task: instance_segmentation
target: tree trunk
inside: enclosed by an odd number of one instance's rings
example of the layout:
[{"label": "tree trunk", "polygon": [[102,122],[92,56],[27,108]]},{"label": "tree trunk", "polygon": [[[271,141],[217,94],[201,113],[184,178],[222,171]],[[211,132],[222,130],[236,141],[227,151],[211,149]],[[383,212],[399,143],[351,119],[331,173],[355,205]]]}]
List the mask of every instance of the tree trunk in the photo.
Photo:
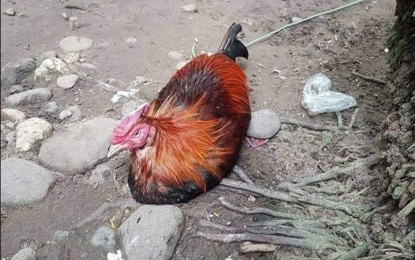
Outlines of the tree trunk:
[{"label": "tree trunk", "polygon": [[387,171],[392,179],[388,191],[394,199],[399,200],[399,207],[402,208],[406,206],[415,199],[415,139],[414,135],[415,129],[415,0],[397,0],[395,14],[397,18],[388,38],[388,47],[389,49],[388,60],[392,70],[392,81],[391,90],[393,97],[393,107],[382,124],[382,138],[385,142],[387,163],[388,164]]}]

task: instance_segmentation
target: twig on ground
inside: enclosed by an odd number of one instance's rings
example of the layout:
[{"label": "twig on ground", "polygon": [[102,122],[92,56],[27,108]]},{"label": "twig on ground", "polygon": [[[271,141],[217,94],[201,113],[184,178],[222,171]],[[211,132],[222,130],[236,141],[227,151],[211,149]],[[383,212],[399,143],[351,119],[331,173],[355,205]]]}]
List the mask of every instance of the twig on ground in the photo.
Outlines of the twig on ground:
[{"label": "twig on ground", "polygon": [[139,18],[141,11],[147,3],[144,3],[140,5],[137,11],[136,16],[136,26],[139,30],[140,29],[139,22]]},{"label": "twig on ground", "polygon": [[398,213],[398,217],[403,218],[405,217],[413,211],[415,207],[415,199],[413,200],[409,203],[401,210]]},{"label": "twig on ground", "polygon": [[384,81],[373,77],[364,75],[357,72],[353,72],[355,71],[351,72],[352,75],[356,76],[365,80],[369,81],[383,85],[385,85],[388,83]]},{"label": "twig on ground", "polygon": [[301,121],[296,119],[284,117],[280,117],[281,123],[288,124],[292,124],[296,125],[313,130],[320,131],[332,131],[334,132],[339,130],[335,127],[327,126],[323,126],[316,124],[308,122]]},{"label": "twig on ground", "polygon": [[75,5],[69,4],[62,7],[65,9],[74,9],[84,11],[86,11],[86,9],[77,5]]},{"label": "twig on ground", "polygon": [[235,165],[233,169],[233,172],[239,176],[243,181],[249,184],[255,185],[254,184],[254,182],[250,179],[249,178],[243,170],[237,165]]}]

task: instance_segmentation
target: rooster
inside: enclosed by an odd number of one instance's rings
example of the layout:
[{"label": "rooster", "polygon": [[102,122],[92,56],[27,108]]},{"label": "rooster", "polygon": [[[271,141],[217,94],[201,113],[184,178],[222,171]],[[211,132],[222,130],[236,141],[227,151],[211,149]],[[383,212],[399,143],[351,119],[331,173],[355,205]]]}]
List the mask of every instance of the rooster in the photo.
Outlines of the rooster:
[{"label": "rooster", "polygon": [[237,39],[237,35],[242,29],[241,25],[234,23],[227,31],[217,53],[210,55],[200,55],[189,62],[181,69],[177,71],[155,99],[138,107],[138,109],[128,114],[119,121],[113,130],[108,157],[122,150],[131,150],[128,183],[133,196],[138,202],[150,204],[168,204],[183,203],[216,186],[232,169],[236,163],[250,119],[250,107],[246,77],[234,60],[238,57],[248,58],[248,52],[245,46]]}]

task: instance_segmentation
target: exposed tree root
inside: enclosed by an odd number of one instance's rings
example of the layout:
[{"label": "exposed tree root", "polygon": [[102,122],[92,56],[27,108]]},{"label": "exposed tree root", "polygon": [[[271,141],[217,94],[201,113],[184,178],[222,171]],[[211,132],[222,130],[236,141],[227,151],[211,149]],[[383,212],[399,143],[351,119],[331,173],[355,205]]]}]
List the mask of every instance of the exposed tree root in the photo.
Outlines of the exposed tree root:
[{"label": "exposed tree root", "polygon": [[316,124],[302,121],[291,118],[284,117],[280,117],[281,123],[288,124],[298,125],[299,126],[313,130],[320,131],[332,131],[334,132],[339,130],[335,127],[327,126],[323,126]]},{"label": "exposed tree root", "polygon": [[237,174],[244,182],[250,184],[254,184],[254,183],[238,165],[235,165],[233,169],[233,172]]},{"label": "exposed tree root", "polygon": [[248,242],[246,242],[241,245],[239,249],[239,252],[243,253],[258,252],[272,252],[276,250],[277,248],[277,246],[276,245],[268,244],[252,244]]},{"label": "exposed tree root", "polygon": [[255,207],[250,208],[246,207],[241,207],[233,205],[226,201],[224,197],[220,196],[218,199],[219,203],[226,208],[227,208],[233,211],[246,214],[264,214],[275,217],[287,219],[299,219],[298,215],[289,213],[272,210],[267,208]]},{"label": "exposed tree root", "polygon": [[374,154],[364,159],[358,160],[352,163],[348,166],[344,168],[336,167],[323,173],[304,179],[293,185],[299,187],[300,187],[314,183],[328,180],[336,178],[342,175],[350,175],[354,173],[370,167],[375,165],[379,162],[380,158],[380,154]]}]

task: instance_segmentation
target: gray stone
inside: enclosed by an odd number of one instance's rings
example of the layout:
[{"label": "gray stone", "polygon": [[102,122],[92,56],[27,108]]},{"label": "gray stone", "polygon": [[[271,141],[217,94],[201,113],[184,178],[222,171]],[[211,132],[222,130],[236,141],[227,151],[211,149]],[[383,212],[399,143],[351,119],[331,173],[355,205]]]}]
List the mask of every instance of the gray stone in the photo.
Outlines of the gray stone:
[{"label": "gray stone", "polygon": [[60,41],[59,45],[64,51],[69,52],[77,52],[89,49],[93,45],[93,41],[87,38],[83,37],[70,36],[65,38]]},{"label": "gray stone", "polygon": [[39,67],[35,70],[35,74],[34,77],[35,81],[45,82],[49,82],[55,75],[60,74],[64,74],[68,72],[69,70],[67,66],[61,59],[55,58],[51,58],[49,59],[45,59]]},{"label": "gray stone", "polygon": [[1,72],[1,87],[9,87],[16,84],[19,84],[35,70],[36,66],[35,60],[31,58],[24,58],[26,59],[21,59],[11,63],[9,63],[2,67]]},{"label": "gray stone", "polygon": [[103,248],[104,249],[108,252],[110,252],[114,251],[115,247],[115,231],[110,228],[106,226],[100,226],[93,236],[91,240],[92,245]]},{"label": "gray stone", "polygon": [[58,109],[58,106],[56,102],[54,101],[50,102],[49,102],[46,104],[45,113],[51,115],[56,113]]},{"label": "gray stone", "polygon": [[18,93],[23,91],[25,89],[20,85],[14,85],[12,86],[11,86],[10,90],[10,94],[13,94]]},{"label": "gray stone", "polygon": [[41,53],[43,54],[40,54],[36,61],[36,64],[38,68],[41,64],[42,64],[44,60],[48,59],[52,59],[57,57],[57,55],[56,51],[50,50],[52,51],[48,51]]},{"label": "gray stone", "polygon": [[21,204],[27,204],[41,200],[45,198],[51,185],[54,181],[54,175],[45,169],[30,161],[18,158],[10,158],[1,161],[1,203],[20,205]]},{"label": "gray stone", "polygon": [[277,113],[269,109],[263,109],[253,112],[251,115],[251,119],[249,127],[247,132],[247,136],[260,139],[266,139],[270,138],[276,134],[279,130],[281,126],[281,122]]},{"label": "gray stone", "polygon": [[116,123],[115,120],[108,118],[96,118],[79,124],[73,124],[56,133],[50,138],[43,142],[39,154],[39,158],[42,163],[56,171],[71,174],[83,173],[93,168],[98,162],[106,157],[112,130]]},{"label": "gray stone", "polygon": [[72,75],[68,75],[59,77],[57,80],[57,85],[62,88],[65,89],[69,89],[73,87],[75,85],[79,78],[77,75],[73,74]]},{"label": "gray stone", "polygon": [[197,12],[197,9],[196,4],[188,4],[184,6],[182,6],[182,9],[187,12]]},{"label": "gray stone", "polygon": [[177,206],[169,205],[144,205],[139,208],[123,223],[119,229],[121,234],[122,245],[126,254],[128,259],[162,260],[171,258],[182,231],[184,222],[184,217],[182,211]]},{"label": "gray stone", "polygon": [[169,58],[174,59],[172,60],[177,60],[182,58],[182,54],[178,52],[174,51],[170,51],[168,54]]},{"label": "gray stone", "polygon": [[23,152],[31,150],[37,142],[46,138],[51,135],[53,129],[52,125],[43,119],[34,117],[35,118],[30,118],[18,124],[16,128],[16,150],[19,152]]},{"label": "gray stone", "polygon": [[4,108],[2,109],[1,110],[1,120],[4,121],[8,120],[16,123],[23,122],[21,121],[25,120],[25,114],[19,110],[15,109],[8,108]]},{"label": "gray stone", "polygon": [[11,95],[5,98],[5,103],[9,106],[16,106],[25,103],[35,103],[39,101],[46,101],[50,99],[52,95],[51,90],[47,88],[38,88],[30,90]]},{"label": "gray stone", "polygon": [[36,252],[35,250],[29,247],[22,249],[15,255],[10,259],[12,260],[35,260],[37,259]]}]

